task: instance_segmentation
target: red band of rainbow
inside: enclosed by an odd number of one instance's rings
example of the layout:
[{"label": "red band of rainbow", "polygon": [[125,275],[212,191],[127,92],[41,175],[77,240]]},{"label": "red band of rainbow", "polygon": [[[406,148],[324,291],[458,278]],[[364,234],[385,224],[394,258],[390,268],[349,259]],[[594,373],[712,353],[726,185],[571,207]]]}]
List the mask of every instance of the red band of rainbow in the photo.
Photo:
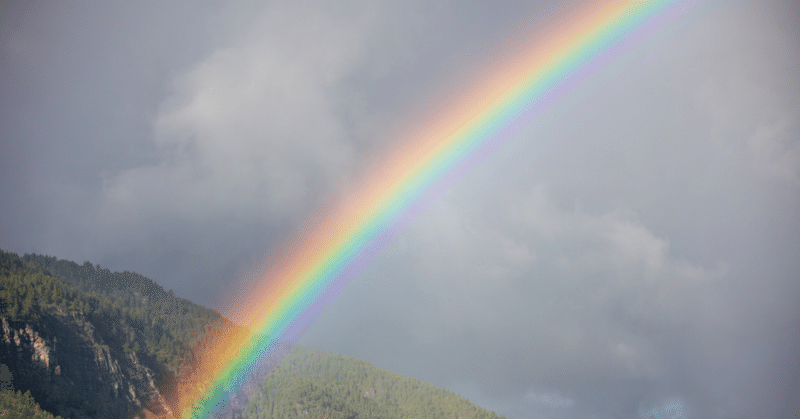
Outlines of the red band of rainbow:
[{"label": "red band of rainbow", "polygon": [[194,386],[180,392],[175,403],[181,418],[207,418],[222,410],[253,368],[279,353],[282,343],[296,339],[316,316],[347,283],[419,210],[500,144],[511,137],[565,93],[628,45],[683,10],[690,1],[666,0],[604,0],[593,2],[559,22],[549,34],[522,46],[512,60],[501,65],[497,71],[481,81],[467,97],[460,100],[404,143],[406,147],[389,156],[379,170],[370,174],[358,188],[310,229],[287,250],[287,257],[263,278],[256,288],[240,294],[246,296],[236,301],[237,320],[256,333],[242,331],[219,337],[213,350],[206,354],[191,377],[183,377]]}]

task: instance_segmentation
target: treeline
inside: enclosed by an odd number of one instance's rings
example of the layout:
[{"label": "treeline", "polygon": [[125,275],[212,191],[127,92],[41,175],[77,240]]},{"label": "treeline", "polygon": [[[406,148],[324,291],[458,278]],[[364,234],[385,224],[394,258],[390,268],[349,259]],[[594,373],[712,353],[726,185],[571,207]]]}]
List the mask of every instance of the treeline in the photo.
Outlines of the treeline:
[{"label": "treeline", "polygon": [[[54,257],[26,253],[22,258],[25,262],[31,262],[40,267],[48,275],[56,278],[95,298],[107,301],[115,312],[119,311],[126,317],[131,318],[131,326],[147,335],[143,337],[148,346],[156,346],[164,337],[193,347],[210,327],[226,320],[215,311],[196,304],[188,300],[174,296],[173,291],[167,291],[154,281],[139,274],[127,271],[115,272],[93,265],[87,261],[81,265],[67,260],[58,260]],[[169,361],[175,361],[173,356]],[[169,363],[174,366],[174,362]]]},{"label": "treeline", "polygon": [[103,336],[119,343],[127,351],[134,351],[174,372],[209,329],[225,320],[215,311],[175,296],[150,279],[132,272],[113,272],[87,262],[81,264],[44,255],[28,254],[19,259],[16,254],[0,251],[0,316],[17,321],[38,321],[41,314],[49,311],[83,316],[97,327]]},{"label": "treeline", "polygon": [[[125,352],[135,352],[142,365],[151,370],[156,378],[156,385],[163,394],[182,390],[191,383],[177,382],[184,368],[193,368],[203,338],[228,331],[235,326],[216,312],[175,296],[153,281],[139,274],[128,272],[113,272],[87,262],[82,265],[48,256],[26,254],[22,257],[0,250],[0,317],[12,322],[36,324],[40,331],[64,323],[52,320],[67,317],[81,329],[97,335],[96,341]],[[262,382],[244,407],[233,415],[236,419],[302,418],[362,419],[430,418],[497,419],[497,415],[473,404],[454,393],[417,380],[379,369],[364,361],[295,346]],[[0,416],[13,417],[30,414],[34,417],[53,418],[36,405],[31,396],[12,389],[0,390]],[[61,410],[48,408],[53,413]]]},{"label": "treeline", "polygon": [[255,392],[241,414],[242,419],[296,418],[294,417],[346,419],[382,418],[389,419],[412,418],[438,418],[493,419],[501,418],[494,413],[479,407],[454,393],[417,380],[377,368],[370,363],[346,356],[330,354],[298,346],[292,350],[261,384],[260,390]]},{"label": "treeline", "polygon": [[70,316],[100,337],[109,347],[120,348],[126,352],[135,352],[141,363],[152,371],[156,379],[156,385],[164,392],[169,393],[176,384],[176,377],[180,376],[182,368],[191,366],[203,337],[214,328],[230,327],[230,323],[214,311],[177,297],[146,277],[130,272],[112,272],[86,262],[82,265],[48,256],[26,254],[21,259],[16,254],[0,250],[0,317],[10,321],[36,324],[46,330],[55,316]]},{"label": "treeline", "polygon": [[0,390],[0,417],[15,418],[46,419],[62,419],[61,416],[56,416],[42,409],[34,400],[29,391],[24,393],[10,389]]},{"label": "treeline", "polygon": [[44,273],[41,267],[33,263],[26,262],[13,253],[8,253],[0,250],[0,317],[4,317],[11,321],[19,321],[36,322],[40,321],[43,313],[50,310],[57,310],[61,312],[80,313],[90,311],[97,307],[99,303],[97,299],[85,299],[83,293]]}]

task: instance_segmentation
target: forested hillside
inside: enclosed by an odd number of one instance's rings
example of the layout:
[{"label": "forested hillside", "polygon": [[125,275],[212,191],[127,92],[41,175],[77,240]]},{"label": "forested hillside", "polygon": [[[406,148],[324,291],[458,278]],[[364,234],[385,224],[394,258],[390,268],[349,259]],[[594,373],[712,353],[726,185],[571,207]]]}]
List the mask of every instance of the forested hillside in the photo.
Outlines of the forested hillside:
[{"label": "forested hillside", "polygon": [[170,410],[163,396],[173,388],[182,367],[191,365],[195,348],[213,325],[226,324],[218,313],[174,296],[149,279],[130,272],[114,273],[86,262],[82,265],[45,256],[29,255],[19,258],[16,254],[0,251],[0,319],[3,334],[0,343],[0,363],[9,365],[15,390],[26,391],[46,410],[65,417],[82,418],[105,417],[127,417],[144,412],[160,416],[168,415]]},{"label": "forested hillside", "polygon": [[[112,272],[87,262],[82,265],[48,256],[26,255],[22,257],[0,250],[0,417],[71,418],[171,418],[172,410],[165,396],[182,385],[178,378],[183,370],[195,364],[195,355],[207,337],[236,327],[216,312],[175,296],[152,280],[132,272]],[[498,418],[495,414],[480,408],[451,392],[377,368],[364,361],[296,346],[264,380],[243,408],[235,409],[235,418],[252,418]]]},{"label": "forested hillside", "polygon": [[[126,336],[121,341],[122,346],[150,357],[171,370],[175,369],[186,360],[187,350],[195,346],[211,327],[223,321],[226,326],[233,327],[219,313],[175,296],[150,279],[133,272],[111,272],[87,261],[80,265],[73,262],[46,256],[25,254],[21,259],[42,270],[44,275],[58,279],[69,288],[76,288],[81,297],[66,304],[80,306],[80,301],[92,303],[92,307],[82,306],[84,312],[94,313],[103,317],[97,320],[111,319],[112,332]],[[63,305],[65,301],[61,299],[58,303]]]},{"label": "forested hillside", "polygon": [[243,419],[262,419],[303,417],[312,418],[383,418],[387,419],[414,418],[445,418],[482,419],[499,418],[496,414],[473,404],[454,393],[417,380],[377,368],[368,362],[345,356],[331,354],[296,345],[261,384],[260,390],[253,395],[242,413]]}]

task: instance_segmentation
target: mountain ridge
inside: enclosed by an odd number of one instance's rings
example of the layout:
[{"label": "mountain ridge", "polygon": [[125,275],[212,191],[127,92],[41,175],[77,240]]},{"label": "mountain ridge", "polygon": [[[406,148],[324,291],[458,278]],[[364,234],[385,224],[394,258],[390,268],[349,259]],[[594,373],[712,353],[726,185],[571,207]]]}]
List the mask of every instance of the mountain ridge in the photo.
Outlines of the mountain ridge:
[{"label": "mountain ridge", "polygon": [[[48,418],[166,418],[174,416],[171,397],[188,386],[179,379],[196,364],[207,337],[238,327],[215,311],[175,296],[153,280],[132,272],[112,272],[86,261],[83,265],[49,256],[29,254],[22,256],[0,250],[0,380],[7,369],[10,378],[0,388],[0,414],[15,409]],[[249,399],[243,398],[226,416],[239,419],[304,417],[361,418],[439,417],[492,419],[500,417],[449,391],[378,368],[365,361],[294,345],[284,358],[258,383]]]}]

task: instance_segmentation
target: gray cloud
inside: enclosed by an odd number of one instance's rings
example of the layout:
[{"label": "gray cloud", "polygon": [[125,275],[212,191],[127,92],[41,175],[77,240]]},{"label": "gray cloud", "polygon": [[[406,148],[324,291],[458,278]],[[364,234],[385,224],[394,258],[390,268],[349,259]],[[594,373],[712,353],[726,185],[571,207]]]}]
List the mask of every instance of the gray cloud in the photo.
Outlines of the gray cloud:
[{"label": "gray cloud", "polygon": [[[248,217],[285,219],[319,203],[317,196],[339,188],[354,160],[354,151],[333,108],[333,88],[354,63],[363,37],[369,32],[353,21],[337,20],[320,10],[297,10],[277,6],[262,12],[264,17],[252,23],[252,29],[231,46],[218,49],[175,83],[175,91],[165,102],[155,120],[155,141],[160,157],[157,165],[136,167],[119,173],[105,182],[104,192],[111,215],[138,203],[157,206],[149,210],[157,214],[169,212],[203,220],[245,209]],[[141,214],[147,209],[133,208],[132,213]]]},{"label": "gray cloud", "polygon": [[[730,309],[712,293],[725,272],[713,272],[670,256],[668,242],[656,236],[640,223],[623,213],[590,214],[557,208],[542,187],[533,188],[518,206],[501,212],[495,219],[458,214],[455,207],[431,209],[367,278],[391,289],[356,295],[361,298],[391,294],[408,306],[407,311],[386,310],[384,299],[378,297],[371,315],[340,313],[336,307],[324,322],[353,323],[353,329],[369,331],[353,342],[337,343],[376,359],[395,358],[406,352],[417,352],[436,360],[438,369],[426,364],[394,367],[437,382],[454,382],[457,387],[476,381],[481,392],[501,399],[515,393],[519,402],[544,403],[530,394],[546,394],[562,409],[608,391],[609,380],[618,384],[617,392],[643,393],[640,384],[654,385],[669,379],[675,366],[667,351],[679,351],[674,341],[697,338],[718,325]],[[396,324],[398,320],[381,318],[411,311],[403,320],[405,341],[384,342],[376,330]],[[335,330],[330,323],[320,324],[320,342],[337,338],[322,330]],[[357,303],[343,298],[342,307]],[[679,389],[657,388],[678,393]]]},{"label": "gray cloud", "polygon": [[[786,417],[798,390],[799,263],[800,151],[798,114],[800,46],[796,38],[798,5],[786,2],[759,3],[707,2],[600,70],[438,199],[347,288],[310,329],[303,343],[367,359],[379,366],[445,386],[503,414],[519,418],[666,417]],[[481,5],[418,2],[327,5],[313,2],[238,3],[218,6],[176,2],[166,6],[120,4],[98,7],[75,3],[45,3],[18,8],[2,39],[0,189],[0,247],[11,251],[43,253],[143,273],[186,297],[214,307],[226,291],[252,279],[252,270],[310,216],[348,190],[390,144],[442,106],[439,99],[467,87],[458,84],[486,64],[528,25],[545,24],[560,6],[546,2]]]}]

